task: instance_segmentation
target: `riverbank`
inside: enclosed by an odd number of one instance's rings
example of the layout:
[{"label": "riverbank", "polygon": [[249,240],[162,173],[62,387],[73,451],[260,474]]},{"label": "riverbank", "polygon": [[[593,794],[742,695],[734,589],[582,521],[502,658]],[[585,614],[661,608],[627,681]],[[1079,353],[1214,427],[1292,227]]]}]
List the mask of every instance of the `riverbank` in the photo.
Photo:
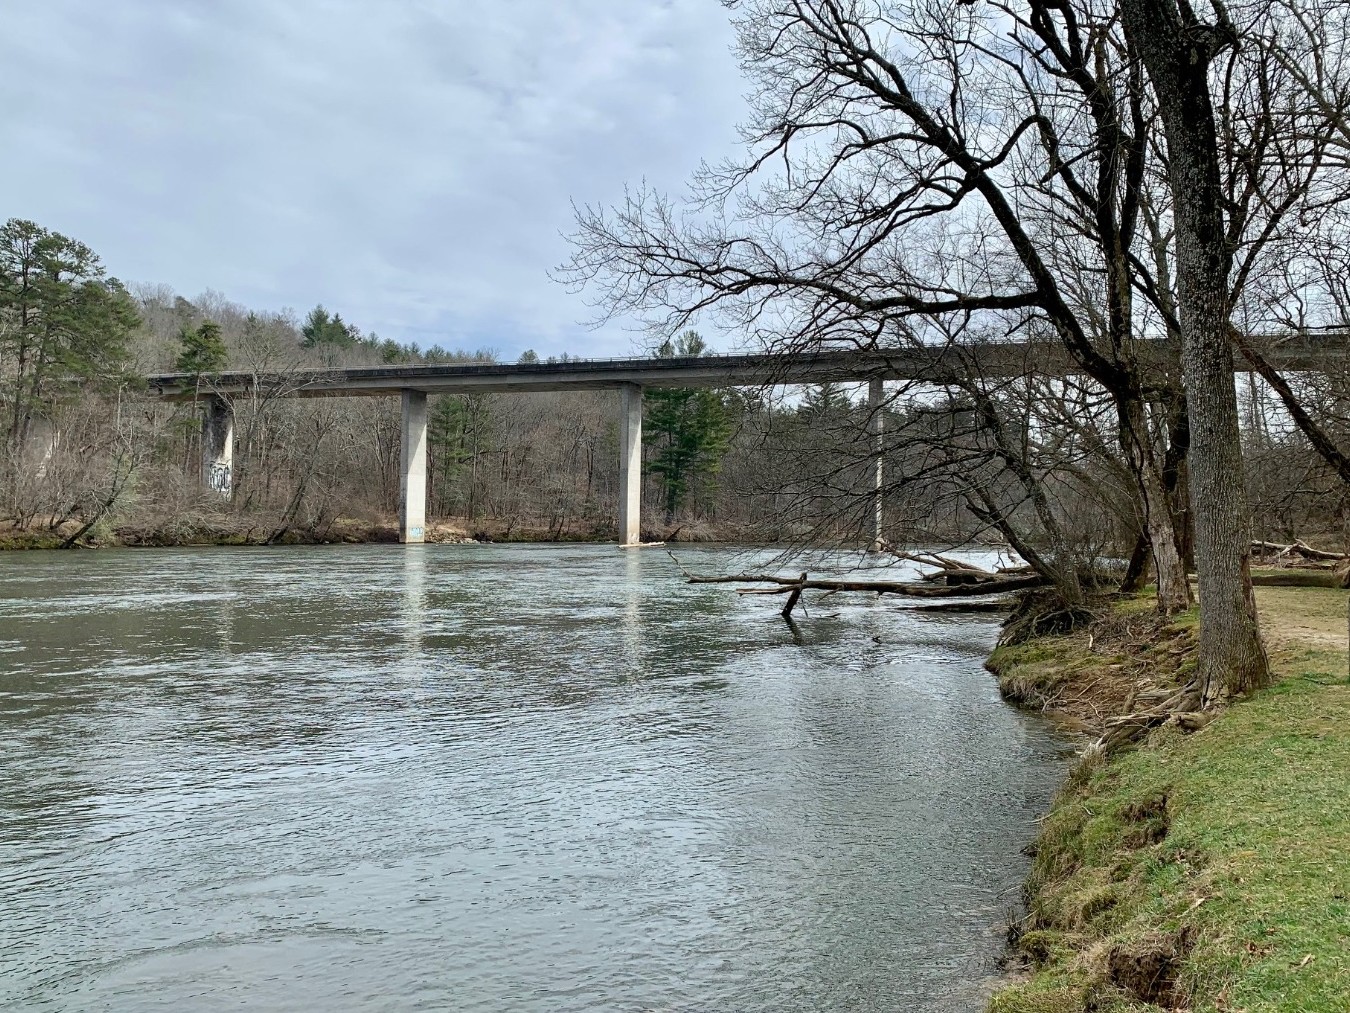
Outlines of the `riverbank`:
[{"label": "riverbank", "polygon": [[[1262,587],[1257,591],[1262,624],[1280,682],[1254,699],[1232,706],[1196,733],[1160,728],[1142,746],[1107,760],[1092,753],[1073,771],[1041,827],[1026,892],[1028,916],[1010,932],[1013,951],[1026,970],[992,999],[990,1013],[1063,1013],[1183,1009],[1197,1013],[1342,1013],[1350,1007],[1350,699],[1346,676],[1346,591],[1327,588]],[[1115,713],[1125,713],[1139,686],[1163,688],[1184,680],[1192,663],[1194,615],[1165,623],[1153,618],[1147,601],[1130,601],[1092,628],[996,651],[989,663],[1007,697],[1091,734]]]},{"label": "riverbank", "polygon": [[[130,523],[101,525],[71,542],[75,529],[68,524],[54,528],[0,529],[0,550],[35,550],[69,548],[121,548],[338,544],[393,543],[398,542],[398,527],[392,522],[339,519],[321,526],[303,527],[282,527],[267,519],[193,518],[152,524]],[[468,542],[476,540],[458,525],[432,524],[427,527],[426,540],[432,542]]]},{"label": "riverbank", "polygon": [[[363,519],[339,518],[312,525],[282,525],[276,518],[263,516],[206,515],[133,522],[103,523],[81,534],[73,521],[53,527],[36,525],[23,529],[0,525],[0,551],[72,548],[133,548],[219,546],[374,544],[399,542],[396,518]],[[450,518],[427,523],[424,540],[431,543],[607,543],[617,539],[613,529],[533,524],[507,520]],[[644,541],[753,543],[758,540],[741,530],[699,522],[643,531]]]}]

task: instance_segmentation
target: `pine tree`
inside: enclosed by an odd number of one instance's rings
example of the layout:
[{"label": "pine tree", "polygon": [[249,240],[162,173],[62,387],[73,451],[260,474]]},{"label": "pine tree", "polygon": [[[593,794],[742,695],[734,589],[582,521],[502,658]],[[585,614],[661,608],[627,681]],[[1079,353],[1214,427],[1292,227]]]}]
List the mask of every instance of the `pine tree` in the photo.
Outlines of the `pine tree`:
[{"label": "pine tree", "polygon": [[180,332],[181,351],[174,364],[177,370],[197,376],[220,371],[226,364],[228,356],[219,325],[211,321],[205,321],[196,328],[183,327]]},{"label": "pine tree", "polygon": [[342,320],[340,314],[330,314],[323,305],[317,305],[308,315],[301,329],[303,336],[302,346],[306,348],[349,348],[357,344],[361,338],[360,331]]},{"label": "pine tree", "polygon": [[[644,392],[645,423],[657,449],[649,469],[661,477],[666,522],[671,523],[693,494],[716,474],[730,442],[733,420],[726,393],[716,389],[650,389]],[[709,350],[696,331],[687,331],[673,342],[666,340],[657,351],[660,357],[701,356]]]},{"label": "pine tree", "polygon": [[126,339],[139,322],[134,302],[120,282],[106,276],[100,260],[86,245],[25,220],[11,219],[0,230],[0,358],[8,362],[0,388],[0,399],[11,445],[18,445],[26,438],[34,417],[49,416],[59,404],[85,388],[106,386],[122,380],[127,363]]},{"label": "pine tree", "polygon": [[808,388],[798,409],[798,414],[806,420],[821,421],[847,415],[852,407],[852,402],[846,393],[835,383],[826,381]]}]

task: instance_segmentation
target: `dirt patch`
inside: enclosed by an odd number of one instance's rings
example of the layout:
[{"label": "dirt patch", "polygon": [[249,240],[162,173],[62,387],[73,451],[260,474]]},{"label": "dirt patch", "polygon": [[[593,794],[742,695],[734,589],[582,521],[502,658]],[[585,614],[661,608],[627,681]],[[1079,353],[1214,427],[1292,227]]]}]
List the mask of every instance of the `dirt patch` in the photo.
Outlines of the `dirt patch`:
[{"label": "dirt patch", "polygon": [[1309,649],[1343,651],[1347,649],[1347,604],[1350,594],[1338,589],[1298,589],[1274,587],[1259,587],[1256,591],[1262,635],[1271,651],[1304,650]]},{"label": "dirt patch", "polygon": [[1178,980],[1181,965],[1192,946],[1189,933],[1182,933],[1150,936],[1135,943],[1117,945],[1111,948],[1106,957],[1107,978],[1111,985],[1133,999],[1168,1009],[1186,1008],[1187,1002]]},{"label": "dirt patch", "polygon": [[1165,793],[1130,804],[1122,813],[1122,818],[1130,828],[1124,838],[1124,845],[1129,848],[1138,849],[1160,843],[1165,840],[1170,830],[1170,819],[1168,811],[1168,797]]}]

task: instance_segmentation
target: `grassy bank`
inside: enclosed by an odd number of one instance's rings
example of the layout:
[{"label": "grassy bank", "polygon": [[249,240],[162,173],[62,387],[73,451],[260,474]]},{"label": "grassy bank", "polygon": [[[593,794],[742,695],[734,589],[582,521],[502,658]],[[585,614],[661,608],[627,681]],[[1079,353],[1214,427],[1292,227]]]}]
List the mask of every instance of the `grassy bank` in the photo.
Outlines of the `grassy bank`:
[{"label": "grassy bank", "polygon": [[[1143,746],[1107,761],[1090,756],[1072,775],[1041,828],[1028,887],[1029,917],[1016,931],[1014,947],[1030,969],[992,999],[991,1013],[1062,1013],[1183,1009],[1202,1013],[1344,1013],[1350,1009],[1350,685],[1346,685],[1346,591],[1321,588],[1261,588],[1257,594],[1279,684],[1252,700],[1233,706],[1197,733],[1161,728]],[[1087,728],[1129,703],[1128,684],[1142,681],[1165,685],[1186,676],[1193,618],[1163,625],[1149,618],[1146,604],[1129,603],[1097,629],[1002,650],[990,661],[1009,695]]]}]

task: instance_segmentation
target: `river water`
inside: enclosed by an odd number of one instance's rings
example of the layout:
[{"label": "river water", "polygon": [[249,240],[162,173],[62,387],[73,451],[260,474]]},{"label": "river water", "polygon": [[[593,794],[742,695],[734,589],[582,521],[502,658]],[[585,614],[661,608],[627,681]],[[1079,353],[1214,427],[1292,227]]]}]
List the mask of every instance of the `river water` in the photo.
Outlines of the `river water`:
[{"label": "river water", "polygon": [[[978,1011],[1026,862],[1020,855],[1063,770],[1062,745],[1043,724],[1004,705],[981,663],[996,635],[994,618],[918,612],[855,595],[808,602],[797,644],[776,612],[782,598],[735,595],[728,586],[686,584],[661,549],[452,545],[10,553],[0,558],[0,1007],[42,1010],[265,1010]],[[725,550],[682,549],[681,560],[696,571],[752,565]]]}]

